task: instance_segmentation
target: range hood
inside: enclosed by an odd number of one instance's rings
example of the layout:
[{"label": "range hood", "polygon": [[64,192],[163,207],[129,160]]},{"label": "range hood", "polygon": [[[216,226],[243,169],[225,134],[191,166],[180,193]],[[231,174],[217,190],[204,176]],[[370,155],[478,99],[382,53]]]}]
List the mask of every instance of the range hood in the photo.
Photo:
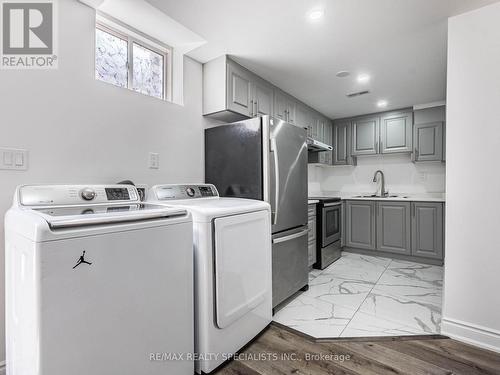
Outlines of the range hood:
[{"label": "range hood", "polygon": [[308,136],[307,140],[308,150],[312,152],[332,151],[333,147],[329,145],[322,142],[316,140]]}]

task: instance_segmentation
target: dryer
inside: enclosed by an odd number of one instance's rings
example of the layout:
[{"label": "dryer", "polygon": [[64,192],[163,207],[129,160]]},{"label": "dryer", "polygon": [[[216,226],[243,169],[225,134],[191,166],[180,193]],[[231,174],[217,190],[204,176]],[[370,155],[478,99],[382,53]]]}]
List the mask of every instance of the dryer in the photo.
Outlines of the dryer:
[{"label": "dryer", "polygon": [[6,300],[7,374],[11,375],[166,374],[193,374],[194,361],[168,361],[157,353],[192,353],[194,349],[193,296],[192,222],[190,214],[181,207],[170,208],[162,206],[141,203],[135,186],[117,185],[104,186],[100,185],[35,185],[19,187],[16,192],[13,207],[7,212],[5,222],[6,246]]},{"label": "dryer", "polygon": [[196,357],[195,368],[198,373],[210,373],[248,343],[270,324],[272,317],[272,267],[270,205],[266,202],[248,199],[234,198],[220,198],[215,186],[207,184],[198,185],[159,185],[152,188],[149,194],[150,202],[188,210],[193,215],[195,276],[195,349]]}]

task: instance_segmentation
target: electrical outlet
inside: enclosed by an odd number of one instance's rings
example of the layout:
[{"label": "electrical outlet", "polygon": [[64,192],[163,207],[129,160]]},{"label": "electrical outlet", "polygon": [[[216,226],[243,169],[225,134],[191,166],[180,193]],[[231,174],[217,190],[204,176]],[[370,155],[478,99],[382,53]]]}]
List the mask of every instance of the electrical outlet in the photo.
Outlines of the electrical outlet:
[{"label": "electrical outlet", "polygon": [[28,151],[22,149],[0,148],[0,169],[5,170],[28,170]]},{"label": "electrical outlet", "polygon": [[159,169],[159,153],[155,153],[151,152],[149,154],[149,168],[152,169]]},{"label": "electrical outlet", "polygon": [[427,181],[427,173],[425,172],[420,172],[419,175],[419,179],[422,183],[423,182]]}]

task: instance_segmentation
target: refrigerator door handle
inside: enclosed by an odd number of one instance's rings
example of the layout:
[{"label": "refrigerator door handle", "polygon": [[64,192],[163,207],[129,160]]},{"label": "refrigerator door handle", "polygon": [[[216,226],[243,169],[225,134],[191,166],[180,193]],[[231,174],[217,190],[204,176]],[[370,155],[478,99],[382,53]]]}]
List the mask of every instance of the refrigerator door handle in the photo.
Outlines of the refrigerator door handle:
[{"label": "refrigerator door handle", "polygon": [[279,163],[278,156],[276,139],[271,137],[270,142],[270,150],[273,154],[274,165],[275,179],[275,207],[273,221],[273,225],[277,224],[278,211],[280,195],[279,172]]},{"label": "refrigerator door handle", "polygon": [[276,244],[288,241],[299,238],[303,236],[308,235],[309,231],[309,229],[306,229],[302,231],[294,234],[293,234],[283,237],[275,239],[273,239],[272,243],[275,244]]}]

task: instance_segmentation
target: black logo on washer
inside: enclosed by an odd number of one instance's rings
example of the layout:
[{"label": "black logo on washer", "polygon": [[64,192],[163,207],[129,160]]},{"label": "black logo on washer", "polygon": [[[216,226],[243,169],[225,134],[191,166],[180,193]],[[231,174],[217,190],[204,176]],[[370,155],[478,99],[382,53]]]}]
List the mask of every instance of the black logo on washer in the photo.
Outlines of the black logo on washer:
[{"label": "black logo on washer", "polygon": [[86,251],[83,251],[83,252],[76,264],[73,268],[74,269],[82,264],[92,265],[92,263],[85,260],[85,255]]}]

